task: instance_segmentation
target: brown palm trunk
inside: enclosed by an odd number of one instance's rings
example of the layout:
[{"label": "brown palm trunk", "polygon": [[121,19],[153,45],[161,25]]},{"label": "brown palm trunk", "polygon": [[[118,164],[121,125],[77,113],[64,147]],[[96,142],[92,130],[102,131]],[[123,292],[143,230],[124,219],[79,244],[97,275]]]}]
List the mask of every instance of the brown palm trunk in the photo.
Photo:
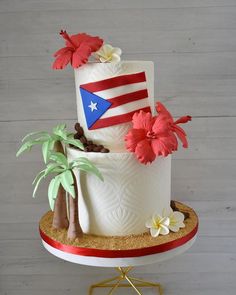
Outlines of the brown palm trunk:
[{"label": "brown palm trunk", "polygon": [[[69,223],[67,215],[66,194],[66,193],[63,187],[60,185],[54,207],[54,213],[53,218],[52,227],[56,229],[62,229],[66,228],[67,229],[69,225]],[[64,154],[64,150],[62,145],[60,141],[57,141],[54,146],[54,150],[57,152],[60,152]]]},{"label": "brown palm trunk", "polygon": [[78,202],[78,191],[76,179],[74,174],[72,171],[73,175],[75,191],[75,198],[74,198],[71,196],[69,196],[69,227],[67,233],[67,238],[71,240],[82,237],[83,233],[81,227],[79,223]]},{"label": "brown palm trunk", "polygon": [[64,188],[60,185],[55,203],[54,208],[53,222],[52,224],[53,228],[58,229],[67,229],[69,225],[69,223],[67,215],[66,195]]}]

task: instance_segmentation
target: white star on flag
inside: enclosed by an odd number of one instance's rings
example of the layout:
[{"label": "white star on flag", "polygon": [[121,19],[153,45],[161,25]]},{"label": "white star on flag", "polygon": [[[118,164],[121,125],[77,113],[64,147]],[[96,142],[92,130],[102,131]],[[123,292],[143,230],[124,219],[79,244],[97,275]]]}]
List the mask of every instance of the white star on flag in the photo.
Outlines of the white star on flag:
[{"label": "white star on flag", "polygon": [[90,105],[87,106],[91,109],[92,113],[94,110],[97,110],[97,103],[93,103],[91,100]]}]

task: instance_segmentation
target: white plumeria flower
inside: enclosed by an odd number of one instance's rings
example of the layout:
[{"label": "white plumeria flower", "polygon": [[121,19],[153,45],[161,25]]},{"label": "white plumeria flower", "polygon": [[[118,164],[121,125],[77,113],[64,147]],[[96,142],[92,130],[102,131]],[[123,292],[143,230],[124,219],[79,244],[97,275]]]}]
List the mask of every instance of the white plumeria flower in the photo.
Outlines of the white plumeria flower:
[{"label": "white plumeria flower", "polygon": [[173,210],[170,206],[169,209],[164,209],[163,212],[163,216],[168,217],[170,221],[169,225],[169,229],[173,232],[178,232],[180,229],[185,227],[184,220],[185,219],[184,214],[178,211],[173,211]]},{"label": "white plumeria flower", "polygon": [[100,60],[102,63],[109,62],[119,62],[120,60],[120,55],[122,54],[122,50],[120,48],[114,47],[109,44],[104,44],[99,50],[94,53],[96,59]]},{"label": "white plumeria flower", "polygon": [[154,214],[151,219],[147,220],[146,225],[146,227],[150,229],[151,236],[153,237],[157,237],[160,235],[167,235],[169,232],[169,228],[168,228],[170,221],[168,217],[163,217],[159,215],[155,214]]}]

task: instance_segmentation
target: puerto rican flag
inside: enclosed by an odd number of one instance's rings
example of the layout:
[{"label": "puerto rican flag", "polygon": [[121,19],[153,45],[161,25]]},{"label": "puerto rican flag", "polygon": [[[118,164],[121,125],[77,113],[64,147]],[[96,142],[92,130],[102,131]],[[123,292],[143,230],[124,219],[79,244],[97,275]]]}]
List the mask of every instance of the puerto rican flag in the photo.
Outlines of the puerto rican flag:
[{"label": "puerto rican flag", "polygon": [[107,127],[131,121],[133,114],[137,111],[142,110],[146,112],[151,112],[150,105],[148,98],[148,91],[147,89],[145,72],[139,72],[137,73],[122,75],[103,80],[80,85],[80,91],[86,120],[88,129],[90,130]]}]

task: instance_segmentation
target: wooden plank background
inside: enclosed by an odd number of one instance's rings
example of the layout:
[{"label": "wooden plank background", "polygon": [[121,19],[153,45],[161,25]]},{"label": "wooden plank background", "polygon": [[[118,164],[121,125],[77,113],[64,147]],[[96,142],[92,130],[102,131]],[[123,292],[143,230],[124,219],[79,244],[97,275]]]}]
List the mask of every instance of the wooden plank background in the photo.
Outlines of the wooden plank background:
[{"label": "wooden plank background", "polygon": [[[190,148],[186,151],[180,151],[174,156],[172,176],[172,190],[173,198],[184,201],[195,208],[200,217],[200,232],[197,242],[188,253],[169,261],[135,269],[140,276],[161,281],[165,286],[165,295],[221,295],[233,295],[236,291],[236,147],[236,0],[231,0],[90,0],[0,0],[0,180],[1,184],[0,205],[0,295],[60,295],[85,294],[89,284],[106,276],[111,270],[76,265],[62,261],[48,254],[41,246],[38,234],[37,221],[47,208],[46,185],[40,188],[41,199],[31,200],[33,175],[41,168],[40,155],[36,150],[16,160],[15,154],[22,136],[32,130],[51,129],[57,122],[66,122],[71,129],[76,120],[74,83],[72,70],[56,71],[51,70],[52,54],[62,46],[62,41],[57,34],[62,28],[73,34],[82,31],[101,36],[108,42],[123,49],[123,59],[134,59],[151,60],[155,62],[156,97],[165,103],[175,115],[189,114],[193,116],[193,122],[186,127],[190,135]],[[150,290],[147,294],[155,294]]]}]

